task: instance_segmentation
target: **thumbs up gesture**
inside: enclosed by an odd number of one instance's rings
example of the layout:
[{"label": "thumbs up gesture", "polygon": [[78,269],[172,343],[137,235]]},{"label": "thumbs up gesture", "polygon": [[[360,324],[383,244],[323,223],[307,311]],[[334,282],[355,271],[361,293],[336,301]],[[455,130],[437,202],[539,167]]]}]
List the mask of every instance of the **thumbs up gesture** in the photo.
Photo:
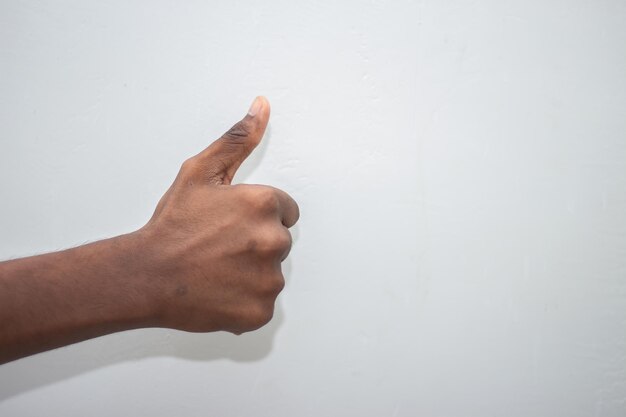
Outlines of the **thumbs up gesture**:
[{"label": "thumbs up gesture", "polygon": [[158,318],[157,326],[200,332],[223,330],[238,334],[260,328],[272,318],[275,300],[284,285],[281,263],[289,253],[292,241],[289,230],[298,220],[299,210],[295,201],[283,191],[269,186],[255,185],[231,185],[235,172],[261,140],[269,120],[270,106],[265,98],[257,96],[245,117],[203,151],[185,161],[172,185],[159,202],[152,218],[139,232],[144,238],[143,268],[154,303],[154,316]]}]

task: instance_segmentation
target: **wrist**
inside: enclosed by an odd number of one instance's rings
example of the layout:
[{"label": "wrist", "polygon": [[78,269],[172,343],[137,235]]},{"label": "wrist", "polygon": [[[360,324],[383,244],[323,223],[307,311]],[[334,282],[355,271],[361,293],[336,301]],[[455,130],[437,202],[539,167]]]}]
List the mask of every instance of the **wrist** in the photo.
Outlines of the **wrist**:
[{"label": "wrist", "polygon": [[161,327],[159,309],[159,291],[156,287],[159,280],[155,275],[155,261],[149,236],[142,228],[137,231],[100,242],[108,245],[106,251],[109,255],[110,269],[106,279],[110,279],[112,283],[119,289],[119,319],[123,321],[128,328]]}]

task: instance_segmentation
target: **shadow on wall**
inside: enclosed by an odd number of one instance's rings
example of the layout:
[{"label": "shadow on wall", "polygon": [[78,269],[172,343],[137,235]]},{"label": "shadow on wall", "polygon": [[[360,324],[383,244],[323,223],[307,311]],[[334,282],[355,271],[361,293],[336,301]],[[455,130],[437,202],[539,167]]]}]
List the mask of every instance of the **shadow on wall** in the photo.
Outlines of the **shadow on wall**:
[{"label": "shadow on wall", "polygon": [[274,318],[268,325],[256,331],[237,336],[225,332],[211,333],[190,333],[167,329],[139,329],[105,336],[19,360],[0,366],[0,402],[7,399],[26,392],[98,369],[121,363],[160,357],[172,357],[194,361],[209,361],[227,359],[238,362],[252,362],[261,360],[271,352],[274,337],[283,320],[282,310],[277,302]]}]

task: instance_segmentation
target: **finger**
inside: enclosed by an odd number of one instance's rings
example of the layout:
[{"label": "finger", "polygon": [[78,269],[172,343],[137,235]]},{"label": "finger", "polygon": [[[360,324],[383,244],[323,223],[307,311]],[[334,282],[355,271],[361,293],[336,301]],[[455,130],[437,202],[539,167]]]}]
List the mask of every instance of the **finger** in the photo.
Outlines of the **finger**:
[{"label": "finger", "polygon": [[222,137],[214,142],[197,156],[199,162],[202,166],[207,181],[211,183],[229,185],[239,167],[255,148],[261,140],[266,128],[269,119],[270,111],[269,103],[265,97],[259,96],[253,102],[246,116],[225,133]]},{"label": "finger", "polygon": [[292,244],[293,244],[293,240],[292,236],[290,232],[287,228],[284,228],[287,238],[289,245],[287,245],[281,256],[280,262],[281,261],[282,263],[288,256],[291,250]]},{"label": "finger", "polygon": [[289,228],[296,224],[300,216],[299,207],[295,200],[285,192],[279,189],[275,189],[278,198],[279,204],[279,213],[282,222],[285,227]]}]

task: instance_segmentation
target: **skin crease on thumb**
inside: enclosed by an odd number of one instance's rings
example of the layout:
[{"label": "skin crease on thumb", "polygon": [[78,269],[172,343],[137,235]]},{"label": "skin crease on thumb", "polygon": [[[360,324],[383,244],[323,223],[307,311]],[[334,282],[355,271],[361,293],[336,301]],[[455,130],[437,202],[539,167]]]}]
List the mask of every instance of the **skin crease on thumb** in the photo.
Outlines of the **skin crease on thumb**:
[{"label": "skin crease on thumb", "polygon": [[240,133],[244,135],[246,143],[244,147],[245,151],[232,161],[226,172],[227,176],[227,184],[231,181],[239,167],[254,150],[261,141],[269,121],[270,111],[270,106],[268,100],[262,96],[258,96],[252,103],[247,114],[242,121],[238,123],[225,135],[221,138],[226,140],[230,139],[232,134],[239,135],[232,130],[237,130],[238,125],[240,128],[242,123],[245,126]]},{"label": "skin crease on thumb", "polygon": [[269,121],[270,111],[270,106],[268,100],[262,96],[258,96],[251,104],[246,116],[239,122],[234,125],[227,133],[222,136],[222,140],[231,140],[238,139],[247,142],[248,147],[248,154],[256,147],[261,140]]},{"label": "skin crease on thumb", "polygon": [[[265,131],[269,119],[270,107],[268,100],[262,96],[258,96],[252,102],[246,115],[222,136],[196,155],[197,160],[201,160],[208,173],[206,180],[210,183],[221,185],[229,185],[239,167],[260,142]],[[240,144],[236,148],[232,148],[233,142]]]}]

